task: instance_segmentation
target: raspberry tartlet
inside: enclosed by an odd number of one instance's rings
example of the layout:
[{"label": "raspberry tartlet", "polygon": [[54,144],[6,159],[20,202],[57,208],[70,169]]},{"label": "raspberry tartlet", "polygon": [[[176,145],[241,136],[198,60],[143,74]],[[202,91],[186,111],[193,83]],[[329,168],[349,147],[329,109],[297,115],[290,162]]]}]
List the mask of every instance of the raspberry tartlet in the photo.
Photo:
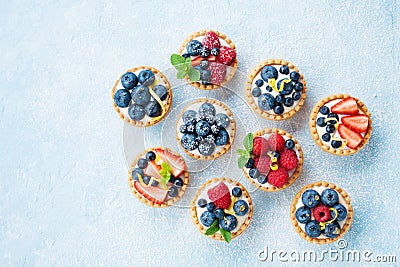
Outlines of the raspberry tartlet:
[{"label": "raspberry tartlet", "polygon": [[147,66],[140,66],[128,70],[118,78],[112,90],[113,106],[118,113],[120,118],[135,126],[141,127],[145,127],[153,125],[161,121],[168,113],[172,104],[172,92],[170,84],[165,75],[155,68]]},{"label": "raspberry tartlet", "polygon": [[319,101],[312,111],[310,117],[309,125],[311,134],[314,140],[323,150],[332,154],[342,156],[354,154],[361,150],[366,144],[371,136],[372,128],[372,124],[371,115],[366,106],[358,99],[349,95],[343,94],[332,95]]},{"label": "raspberry tartlet", "polygon": [[208,181],[199,187],[191,203],[191,213],[193,222],[200,232],[213,239],[229,242],[234,238],[240,235],[249,226],[253,212],[253,206],[251,198],[248,192],[240,183],[227,178],[216,178]]},{"label": "raspberry tartlet", "polygon": [[288,61],[277,59],[271,59],[261,63],[250,72],[245,87],[245,96],[247,101],[254,110],[261,116],[270,120],[284,120],[293,116],[304,104],[306,97],[306,82],[303,76],[299,71],[298,68]]},{"label": "raspberry tartlet", "polygon": [[231,110],[223,103],[215,99],[201,98],[189,104],[181,113],[177,122],[177,141],[188,155],[196,159],[209,160],[218,158],[227,152],[231,147],[235,136],[236,124]]},{"label": "raspberry tartlet", "polygon": [[303,188],[297,193],[292,202],[290,213],[292,224],[299,235],[309,242],[320,244],[326,244],[331,243],[341,238],[349,229],[353,220],[353,209],[350,203],[350,198],[344,190],[334,184],[326,182],[318,182],[308,185]]},{"label": "raspberry tartlet", "polygon": [[238,149],[237,152],[239,154],[238,165],[242,170],[248,180],[254,185],[262,190],[270,192],[281,190],[286,188],[292,184],[299,176],[301,172],[303,164],[303,155],[302,150],[298,142],[289,134],[283,130],[277,129],[264,129],[255,133],[251,133],[247,134],[243,142],[244,149]]},{"label": "raspberry tartlet", "polygon": [[132,163],[129,173],[128,183],[134,195],[144,204],[154,207],[165,207],[173,205],[176,202],[182,197],[187,187],[189,180],[189,175],[186,164],[181,156],[167,148],[161,147],[157,147],[146,150],[137,156],[137,157]]},{"label": "raspberry tartlet", "polygon": [[192,34],[184,41],[179,50],[179,55],[188,60],[190,59],[193,68],[199,71],[200,75],[199,80],[190,79],[192,85],[200,89],[209,90],[215,89],[227,83],[234,75],[237,69],[238,63],[236,56],[236,48],[232,41],[224,34],[213,30],[202,30]]}]

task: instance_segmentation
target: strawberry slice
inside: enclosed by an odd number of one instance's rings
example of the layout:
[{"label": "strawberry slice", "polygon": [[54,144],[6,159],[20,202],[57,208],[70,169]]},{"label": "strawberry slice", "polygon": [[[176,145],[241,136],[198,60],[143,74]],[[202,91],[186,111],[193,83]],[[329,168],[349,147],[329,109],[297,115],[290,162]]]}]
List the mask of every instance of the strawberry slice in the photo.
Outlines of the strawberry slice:
[{"label": "strawberry slice", "polygon": [[368,127],[368,116],[361,114],[360,115],[348,116],[342,117],[342,119],[341,120],[344,125],[354,131],[359,132],[357,133],[362,133],[366,131]]},{"label": "strawberry slice", "polygon": [[216,33],[212,31],[208,31],[205,35],[205,36],[202,42],[203,46],[204,46],[211,50],[213,48],[220,48],[221,46],[219,38]]},{"label": "strawberry slice", "polygon": [[154,177],[158,179],[162,178],[161,177],[159,173],[161,169],[162,168],[153,161],[152,160],[144,170],[144,172],[147,176]]},{"label": "strawberry slice", "polygon": [[221,182],[218,185],[208,190],[207,193],[211,201],[213,201],[215,205],[217,208],[226,209],[230,206],[231,202],[231,198],[229,189],[225,183]]},{"label": "strawberry slice", "polygon": [[351,115],[356,115],[359,113],[357,103],[355,99],[350,97],[348,97],[339,102],[333,106],[332,106],[331,110],[333,113]]},{"label": "strawberry slice", "polygon": [[159,189],[161,188],[151,186],[149,187],[143,187],[139,182],[135,181],[134,182],[134,188],[135,188],[137,192],[150,201],[156,204],[163,204],[167,196],[168,192],[167,190]]},{"label": "strawberry slice", "polygon": [[225,46],[222,46],[220,49],[220,53],[218,54],[217,59],[220,63],[222,63],[226,65],[230,65],[236,57],[236,52],[233,48]]},{"label": "strawberry slice", "polygon": [[347,140],[347,147],[351,148],[352,149],[356,149],[358,146],[363,140],[363,136],[358,133],[354,131],[342,124],[340,124],[338,128],[338,132],[341,137],[342,138]]},{"label": "strawberry slice", "polygon": [[224,81],[226,73],[226,68],[224,64],[222,64],[215,62],[210,62],[208,69],[210,70],[211,74],[211,82],[214,84],[219,85]]},{"label": "strawberry slice", "polygon": [[160,157],[163,161],[167,162],[171,167],[173,176],[178,177],[185,171],[187,170],[187,167],[185,162],[182,158],[182,157],[167,150],[163,150],[163,149],[158,148],[154,150]]},{"label": "strawberry slice", "polygon": [[193,59],[192,60],[192,66],[194,67],[198,65],[199,65],[202,60],[208,60],[210,62],[215,62],[217,60],[216,56],[211,55],[206,58],[204,58],[200,56],[198,56]]}]

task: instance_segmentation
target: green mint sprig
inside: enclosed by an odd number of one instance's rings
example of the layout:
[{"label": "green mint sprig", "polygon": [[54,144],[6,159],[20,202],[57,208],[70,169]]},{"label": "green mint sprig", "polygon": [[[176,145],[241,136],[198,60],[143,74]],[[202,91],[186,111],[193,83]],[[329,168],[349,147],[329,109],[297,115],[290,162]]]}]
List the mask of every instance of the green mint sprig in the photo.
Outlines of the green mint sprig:
[{"label": "green mint sprig", "polygon": [[245,138],[244,137],[243,144],[245,149],[238,149],[237,152],[239,155],[238,162],[238,166],[241,170],[242,169],[251,157],[251,155],[253,147],[253,142],[254,138],[253,133],[248,133]]},{"label": "green mint sprig", "polygon": [[222,229],[224,228],[220,228],[219,230],[225,241],[228,243],[231,241],[232,237],[231,231],[230,233],[229,231]]},{"label": "green mint sprig", "polygon": [[210,227],[206,230],[205,235],[212,235],[219,231],[223,237],[226,242],[228,243],[232,240],[232,236],[231,232],[227,231],[222,228],[219,227],[219,220],[217,219],[215,220],[214,220]]},{"label": "green mint sprig", "polygon": [[168,183],[171,177],[172,169],[170,165],[166,162],[162,162],[161,169],[160,173],[161,179],[160,178],[162,184],[165,185]]},{"label": "green mint sprig", "polygon": [[188,76],[190,81],[194,82],[200,80],[200,71],[195,69],[192,67],[192,63],[190,57],[186,58],[186,59],[182,56],[178,54],[172,54],[170,58],[171,63],[176,69],[178,71],[176,76],[178,79],[182,79]]}]

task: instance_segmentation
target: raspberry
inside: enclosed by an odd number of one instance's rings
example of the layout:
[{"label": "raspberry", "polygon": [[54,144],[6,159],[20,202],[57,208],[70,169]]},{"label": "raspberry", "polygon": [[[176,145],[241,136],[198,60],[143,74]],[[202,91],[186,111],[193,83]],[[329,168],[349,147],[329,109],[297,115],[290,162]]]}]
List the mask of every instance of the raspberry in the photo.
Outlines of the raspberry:
[{"label": "raspberry", "polygon": [[269,173],[270,169],[271,160],[269,156],[262,156],[257,159],[257,163],[255,165],[258,170],[261,174],[265,174],[265,175]]},{"label": "raspberry", "polygon": [[277,133],[274,133],[270,135],[267,141],[268,141],[268,146],[270,150],[279,152],[283,150],[285,147],[285,140],[281,135]]},{"label": "raspberry", "polygon": [[216,207],[218,208],[225,209],[229,207],[231,203],[231,198],[230,191],[226,184],[222,182],[216,186],[210,189],[209,189],[207,193],[211,201],[213,201]]},{"label": "raspberry", "polygon": [[331,215],[330,212],[329,207],[322,204],[321,204],[317,206],[312,210],[312,212],[314,217],[317,222],[325,222],[331,219]]},{"label": "raspberry", "polygon": [[221,63],[228,65],[230,65],[236,57],[236,52],[233,48],[225,46],[223,46],[220,48],[220,52],[217,57],[217,60]]},{"label": "raspberry", "polygon": [[277,170],[273,171],[271,170],[268,175],[268,182],[273,185],[277,187],[282,187],[288,180],[289,176],[287,171],[283,168],[279,167]]},{"label": "raspberry", "polygon": [[280,158],[278,162],[280,166],[284,168],[289,171],[297,167],[298,163],[298,160],[297,155],[295,151],[290,149],[284,149],[280,154]]},{"label": "raspberry", "polygon": [[211,73],[211,83],[218,85],[219,85],[224,81],[226,73],[226,68],[224,64],[222,64],[215,62],[210,62],[208,69]]},{"label": "raspberry", "polygon": [[211,50],[213,48],[220,48],[221,45],[220,42],[219,38],[216,33],[212,31],[208,31],[205,35],[205,36],[202,42],[203,46],[204,46]]},{"label": "raspberry", "polygon": [[252,154],[257,156],[266,154],[268,150],[268,144],[266,139],[262,137],[255,137],[253,141],[253,147]]}]

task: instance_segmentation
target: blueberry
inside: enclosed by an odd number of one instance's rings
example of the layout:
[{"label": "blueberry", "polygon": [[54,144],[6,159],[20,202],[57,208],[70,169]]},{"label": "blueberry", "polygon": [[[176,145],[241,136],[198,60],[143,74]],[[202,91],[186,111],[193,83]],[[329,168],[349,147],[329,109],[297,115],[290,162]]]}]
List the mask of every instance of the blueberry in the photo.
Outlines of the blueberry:
[{"label": "blueberry", "polygon": [[297,83],[294,83],[294,90],[297,92],[302,92],[304,88],[304,87],[303,83],[299,82],[295,82]]},{"label": "blueberry", "polygon": [[335,131],[335,126],[331,124],[328,124],[326,127],[326,132],[329,133],[334,133]]},{"label": "blueberry", "polygon": [[117,91],[116,92],[114,95],[114,101],[117,106],[121,108],[125,108],[128,107],[131,100],[131,95],[129,91],[130,90],[125,89],[121,89]]},{"label": "blueberry", "polygon": [[241,216],[245,215],[248,212],[249,208],[249,207],[246,201],[242,200],[239,200],[234,203],[233,210],[234,210],[236,215]]},{"label": "blueberry", "polygon": [[325,225],[325,230],[324,228],[323,233],[326,237],[331,238],[335,238],[340,235],[341,229],[339,223],[336,221],[333,222]]},{"label": "blueberry", "polygon": [[181,144],[183,148],[189,151],[191,151],[197,148],[198,148],[199,144],[196,138],[195,134],[189,133],[187,133],[183,135],[181,139]]},{"label": "blueberry", "polygon": [[211,133],[214,135],[218,135],[220,131],[221,128],[215,124],[211,125]]},{"label": "blueberry", "polygon": [[329,142],[331,138],[331,135],[328,133],[324,133],[322,136],[322,140],[326,142]]},{"label": "blueberry", "polygon": [[256,87],[262,87],[264,83],[264,82],[262,79],[258,79],[258,81],[257,79],[255,83]]},{"label": "blueberry", "polygon": [[[205,138],[203,136],[203,140],[201,142],[204,140],[207,140],[208,142],[215,143],[216,137],[212,134],[207,135]],[[207,143],[206,146],[208,146]]]},{"label": "blueberry", "polygon": [[228,116],[225,114],[223,113],[219,113],[215,115],[215,119],[216,123],[217,126],[227,128],[229,126],[230,120]]},{"label": "blueberry", "polygon": [[173,184],[176,178],[174,177],[176,176],[171,175],[169,181],[167,181]]},{"label": "blueberry", "polygon": [[193,110],[187,110],[183,113],[182,118],[184,122],[185,123],[186,123],[194,118],[196,118],[197,114],[197,112]]},{"label": "blueberry", "polygon": [[211,80],[211,72],[208,70],[202,70],[200,73],[200,80],[204,82],[210,82]]},{"label": "blueberry", "polygon": [[314,220],[310,221],[305,225],[305,230],[307,235],[313,238],[316,238],[320,236],[321,234],[321,230],[320,226],[318,222]]},{"label": "blueberry", "polygon": [[152,151],[148,151],[145,156],[147,161],[152,161],[156,159],[156,154]]},{"label": "blueberry", "polygon": [[319,117],[316,122],[317,125],[321,127],[325,127],[326,125],[325,118],[323,117]]},{"label": "blueberry", "polygon": [[[199,145],[198,150],[200,154],[204,156],[208,156],[212,155],[215,150],[215,146],[214,142],[207,139],[204,139]],[[212,134],[211,136],[213,137]]]},{"label": "blueberry", "polygon": [[278,152],[274,151],[271,153],[272,157],[273,157],[279,160],[280,158],[280,154]]},{"label": "blueberry", "polygon": [[183,185],[183,180],[182,179],[178,177],[179,178],[175,178],[174,182],[174,186],[177,187],[182,187]]},{"label": "blueberry", "polygon": [[218,146],[222,146],[227,144],[229,140],[229,135],[227,131],[226,132],[225,128],[221,128],[219,133],[216,137],[215,144]]},{"label": "blueberry", "polygon": [[333,124],[337,124],[335,123],[339,122],[339,116],[337,114],[333,113],[329,113],[327,117],[328,118],[335,118],[335,120],[332,120],[328,121],[328,123]]},{"label": "blueberry", "polygon": [[267,183],[268,179],[267,180],[267,176],[262,174],[263,175],[259,175],[257,178],[257,180],[260,184],[264,184]]},{"label": "blueberry", "polygon": [[145,107],[145,111],[148,116],[152,118],[160,116],[162,113],[162,109],[159,103],[158,102],[150,101]]},{"label": "blueberry", "polygon": [[161,100],[163,101],[164,100],[168,97],[168,92],[167,88],[163,85],[160,84],[156,85],[153,89],[153,90],[160,99]]},{"label": "blueberry", "polygon": [[329,189],[325,189],[321,194],[321,199],[322,203],[328,206],[332,206],[338,203],[339,198],[338,194],[335,190],[331,189],[327,188]]},{"label": "blueberry", "polygon": [[319,111],[321,114],[325,115],[329,114],[330,111],[328,107],[326,106],[322,106]]},{"label": "blueberry", "polygon": [[201,72],[203,69],[200,65],[196,65],[198,66],[192,67],[197,70],[201,73]]},{"label": "blueberry", "polygon": [[232,195],[235,197],[241,197],[242,195],[242,191],[240,187],[234,187],[232,190]]},{"label": "blueberry", "polygon": [[168,195],[171,197],[174,197],[178,195],[178,191],[179,191],[177,187],[173,186],[171,186],[168,191]]},{"label": "blueberry", "polygon": [[187,53],[191,56],[198,56],[203,46],[201,42],[197,40],[191,40],[186,46]]},{"label": "blueberry", "polygon": [[155,76],[153,72],[150,70],[143,70],[139,73],[138,78],[138,80],[140,84],[147,86],[149,86],[153,84],[155,80]]},{"label": "blueberry", "polygon": [[303,224],[308,223],[311,219],[311,213],[310,209],[305,206],[303,206],[296,210],[296,211],[295,215],[298,222]]},{"label": "blueberry", "polygon": [[272,92],[273,90],[271,86],[267,85],[266,88],[267,93],[268,92]]},{"label": "blueberry", "polygon": [[187,131],[187,125],[185,124],[183,124],[179,126],[179,131],[182,133],[186,133]]},{"label": "blueberry", "polygon": [[254,167],[254,159],[253,158],[249,158],[249,159],[246,164],[245,167],[250,169]]},{"label": "blueberry", "polygon": [[126,89],[133,89],[136,85],[137,87],[138,82],[138,78],[135,73],[130,72],[126,72],[121,78],[121,82],[122,86]]},{"label": "blueberry", "polygon": [[284,105],[287,107],[291,107],[294,103],[293,98],[289,97],[288,96],[285,100]]},{"label": "blueberry", "polygon": [[207,69],[209,65],[209,61],[207,60],[202,60],[200,63],[200,67],[204,70],[206,70]]},{"label": "blueberry", "polygon": [[312,189],[307,189],[302,195],[302,202],[305,206],[309,208],[313,208],[319,204],[320,202],[320,198],[321,198],[318,192]]},{"label": "blueberry", "polygon": [[273,107],[274,109],[275,99],[270,93],[263,93],[258,99],[258,106],[263,110],[271,110]]},{"label": "blueberry", "polygon": [[341,147],[342,145],[342,141],[334,140],[332,140],[331,145],[332,147],[336,149]]},{"label": "blueberry", "polygon": [[206,206],[207,210],[211,212],[215,209],[216,206],[215,206],[214,202],[209,202]]},{"label": "blueberry", "polygon": [[190,57],[191,56],[187,53],[182,54],[182,57],[186,58],[185,59]]},{"label": "blueberry", "polygon": [[142,158],[139,159],[137,164],[140,169],[145,169],[147,167],[148,163],[148,161],[146,159]]},{"label": "blueberry", "polygon": [[155,187],[158,186],[159,182],[158,181],[153,179],[151,185],[151,186]]},{"label": "blueberry", "polygon": [[287,139],[285,142],[285,147],[289,149],[293,149],[295,145],[294,141],[291,139]]},{"label": "blueberry", "polygon": [[253,97],[258,97],[260,96],[262,91],[261,92],[261,88],[257,87],[255,87],[251,90],[253,91],[251,92]]},{"label": "blueberry", "polygon": [[259,171],[255,168],[253,168],[249,170],[249,176],[254,179],[257,179],[260,175]]},{"label": "blueberry", "polygon": [[211,53],[209,49],[205,46],[203,46],[200,50],[200,51],[199,53],[202,58],[207,58],[210,54]]},{"label": "blueberry", "polygon": [[211,128],[210,124],[206,121],[204,120],[200,120],[196,125],[196,131],[197,135],[201,136],[205,136],[209,134]]},{"label": "blueberry", "polygon": [[200,222],[206,227],[210,227],[216,218],[213,212],[207,211],[206,211],[202,213],[200,217]]},{"label": "blueberry", "polygon": [[237,225],[237,220],[235,216],[230,214],[228,214],[223,218],[219,220],[219,224],[221,228],[227,231],[231,231],[235,229]]},{"label": "blueberry", "polygon": [[205,139],[201,136],[197,136],[196,139],[196,140],[199,144]]},{"label": "blueberry", "polygon": [[144,176],[142,179],[143,183],[147,185],[148,185],[151,179],[151,177],[149,176]]},{"label": "blueberry", "polygon": [[286,65],[284,65],[280,67],[279,71],[280,73],[285,75],[289,74],[290,70],[288,66]]},{"label": "blueberry", "polygon": [[283,104],[285,100],[285,97],[282,95],[277,95],[275,98],[275,103],[279,104]]},{"label": "blueberry", "polygon": [[202,198],[200,199],[199,199],[197,203],[199,207],[203,208],[206,207],[207,203],[208,202],[204,199]]},{"label": "blueberry", "polygon": [[199,111],[199,115],[203,115],[210,114],[213,116],[215,116],[216,110],[214,106],[210,103],[206,103],[208,102],[204,103],[200,106]]},{"label": "blueberry", "polygon": [[262,79],[266,82],[268,82],[268,79],[277,79],[279,74],[278,73],[277,69],[273,66],[266,66],[262,68],[261,75]]},{"label": "blueberry", "polygon": [[195,133],[195,130],[196,122],[194,122],[186,124],[186,132],[189,133]]},{"label": "blueberry", "polygon": [[131,119],[135,121],[138,121],[143,119],[145,115],[145,111],[142,106],[134,104],[132,105],[130,105],[128,109],[128,114]]},{"label": "blueberry", "polygon": [[274,113],[279,115],[283,113],[284,111],[284,109],[282,105],[276,105],[274,108]]},{"label": "blueberry", "polygon": [[292,95],[293,100],[298,101],[301,97],[301,93],[299,92],[294,92]]},{"label": "blueberry", "polygon": [[139,181],[137,180],[139,180],[138,175],[139,174],[143,179],[144,175],[144,174],[143,170],[139,168],[136,168],[132,170],[132,176],[133,180]]},{"label": "blueberry", "polygon": [[[283,86],[282,92],[281,90],[280,93],[282,95],[288,95],[292,93],[293,89],[293,83],[291,82],[285,82]],[[277,88],[280,90],[282,82],[285,80],[286,81],[290,81],[289,79],[285,78],[280,80],[279,80],[277,84]]]},{"label": "blueberry", "polygon": [[216,47],[211,49],[211,54],[214,56],[218,56],[220,52],[219,48]]},{"label": "blueberry", "polygon": [[[336,219],[337,221],[341,221],[345,219],[346,219],[347,215],[347,210],[343,205],[338,203],[338,204],[333,205],[332,208],[336,210],[338,214]],[[335,213],[332,209],[330,212],[332,218],[335,218]]]},{"label": "blueberry", "polygon": [[136,90],[134,95],[132,95],[132,100],[138,105],[145,107],[150,101],[151,96],[148,88],[147,87],[142,85]]},{"label": "blueberry", "polygon": [[224,213],[225,214],[223,209],[219,208],[217,209],[215,209],[213,213],[214,213],[215,217],[218,219],[222,219],[224,217]]},{"label": "blueberry", "polygon": [[300,78],[300,74],[298,72],[294,71],[290,73],[290,79],[295,82],[297,82]]}]

